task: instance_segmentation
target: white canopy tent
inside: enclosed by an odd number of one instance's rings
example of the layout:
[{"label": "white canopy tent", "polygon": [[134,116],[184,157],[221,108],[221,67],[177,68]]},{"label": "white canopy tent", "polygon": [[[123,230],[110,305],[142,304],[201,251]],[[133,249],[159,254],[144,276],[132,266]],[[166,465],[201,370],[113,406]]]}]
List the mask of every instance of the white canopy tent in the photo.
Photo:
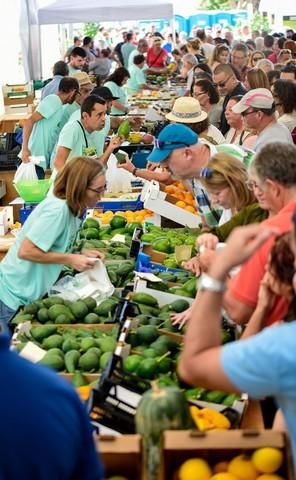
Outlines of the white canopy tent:
[{"label": "white canopy tent", "polygon": [[111,21],[144,20],[150,19],[152,20],[165,18],[169,20],[173,20],[174,10],[174,0],[82,0],[22,0],[21,25],[21,32],[23,51],[23,56],[26,80],[41,78],[40,25],[71,23],[78,23],[94,21],[100,22]]}]

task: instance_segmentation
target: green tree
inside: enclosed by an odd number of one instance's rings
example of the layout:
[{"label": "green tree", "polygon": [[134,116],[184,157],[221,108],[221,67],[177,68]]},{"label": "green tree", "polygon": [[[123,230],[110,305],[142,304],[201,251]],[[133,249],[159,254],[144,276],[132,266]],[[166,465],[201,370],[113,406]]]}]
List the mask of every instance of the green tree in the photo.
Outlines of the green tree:
[{"label": "green tree", "polygon": [[269,25],[268,17],[264,15],[257,11],[258,12],[254,12],[253,17],[250,23],[251,29],[253,31],[265,32],[269,33],[271,30],[270,23]]},{"label": "green tree", "polygon": [[210,10],[217,10],[215,9],[223,10],[227,10],[233,8],[235,8],[236,4],[236,2],[232,0],[202,0],[201,2],[201,6],[203,9]]},{"label": "green tree", "polygon": [[92,38],[95,36],[100,26],[98,23],[92,22],[88,22],[90,23],[85,23],[83,27],[83,34],[85,38],[85,36],[89,36]]}]

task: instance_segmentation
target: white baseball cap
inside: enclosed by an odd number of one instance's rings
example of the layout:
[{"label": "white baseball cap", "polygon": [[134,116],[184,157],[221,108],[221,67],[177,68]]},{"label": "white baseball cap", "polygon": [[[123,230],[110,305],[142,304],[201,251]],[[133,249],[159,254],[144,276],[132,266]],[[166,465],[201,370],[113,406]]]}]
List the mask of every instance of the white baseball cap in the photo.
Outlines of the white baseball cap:
[{"label": "white baseball cap", "polygon": [[271,109],[273,105],[274,101],[272,94],[268,89],[262,88],[256,88],[258,89],[253,89],[247,92],[243,97],[237,104],[233,106],[232,111],[237,114],[241,113],[245,111],[250,107],[257,109]]}]

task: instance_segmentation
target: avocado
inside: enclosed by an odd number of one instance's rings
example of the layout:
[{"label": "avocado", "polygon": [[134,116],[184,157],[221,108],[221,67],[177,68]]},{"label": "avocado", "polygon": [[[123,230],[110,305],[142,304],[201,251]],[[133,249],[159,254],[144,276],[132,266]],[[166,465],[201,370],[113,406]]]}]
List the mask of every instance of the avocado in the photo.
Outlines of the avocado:
[{"label": "avocado", "polygon": [[45,325],[43,326],[39,326],[31,328],[30,332],[32,337],[38,342],[42,342],[43,340],[44,339],[52,335],[57,331],[57,327],[55,326],[49,325]]},{"label": "avocado", "polygon": [[74,319],[73,315],[68,307],[64,305],[60,304],[55,304],[49,307],[48,313],[49,319],[55,322],[56,318],[60,315],[65,315],[71,319],[71,320]]},{"label": "avocado", "polygon": [[61,348],[63,344],[63,338],[61,335],[57,334],[54,334],[46,338],[42,341],[42,348],[46,349],[47,350],[54,348]]},{"label": "avocado", "polygon": [[65,353],[71,350],[79,350],[80,346],[79,343],[76,338],[70,337],[64,340],[62,344],[62,349],[64,353]]},{"label": "avocado", "polygon": [[106,337],[108,336],[97,339],[97,343],[98,343],[100,349],[103,353],[108,352],[113,352],[115,349],[117,344],[116,340],[112,337]]},{"label": "avocado", "polygon": [[101,357],[100,358],[100,369],[104,369],[108,363],[110,358],[111,358],[112,354],[113,353],[109,351],[104,353],[103,353]]},{"label": "avocado", "polygon": [[93,352],[86,352],[81,356],[79,360],[78,365],[81,370],[86,372],[93,371],[97,371],[99,368],[100,364],[99,357]]},{"label": "avocado", "polygon": [[71,324],[72,322],[71,323],[71,318],[68,316],[64,314],[61,314],[56,317],[55,322],[57,324]]},{"label": "avocado", "polygon": [[138,327],[138,328],[136,332],[137,336],[137,338],[140,344],[150,344],[155,341],[158,337],[158,332],[156,327],[151,325],[145,325]]},{"label": "avocado", "polygon": [[137,369],[142,360],[142,358],[141,356],[136,354],[131,354],[133,355],[130,355],[123,360],[123,371],[126,373],[132,373],[136,372]]},{"label": "avocado", "polygon": [[204,396],[203,395],[203,400],[212,403],[216,403],[221,404],[227,395],[225,392],[223,392],[215,390],[211,390],[211,391],[206,392]]},{"label": "avocado", "polygon": [[64,359],[66,371],[69,373],[74,373],[77,367],[79,360],[80,357],[80,353],[75,349],[71,350],[68,350],[65,355]]},{"label": "avocado", "polygon": [[96,308],[97,304],[95,300],[93,300],[95,299],[91,297],[87,297],[82,300],[86,305],[88,309],[89,312],[93,311]]},{"label": "avocado", "polygon": [[82,352],[85,352],[91,348],[96,346],[96,342],[94,338],[92,337],[86,337],[81,340],[80,348]]},{"label": "avocado", "polygon": [[30,303],[32,304],[25,305],[24,310],[24,314],[30,314],[34,315],[36,314],[38,310],[38,306],[34,303]]},{"label": "avocado", "polygon": [[87,217],[83,223],[83,229],[93,228],[100,229],[100,225],[98,221],[93,217],[89,217],[91,216]]},{"label": "avocado", "polygon": [[100,234],[98,229],[96,228],[85,228],[87,229],[80,230],[80,236],[81,238],[90,239],[100,239]]},{"label": "avocado", "polygon": [[59,355],[52,353],[47,352],[41,360],[41,361],[37,363],[44,365],[45,365],[53,369],[58,371],[62,371],[64,368],[64,362],[63,358]]},{"label": "avocado", "polygon": [[136,371],[137,375],[145,379],[152,380],[155,376],[156,375],[158,370],[158,366],[157,361],[153,358],[147,358],[145,359],[144,359],[140,362]]},{"label": "avocado", "polygon": [[77,388],[88,385],[88,381],[87,380],[80,371],[75,371],[72,380],[72,385],[76,388]]},{"label": "avocado", "polygon": [[76,300],[78,301],[73,302],[71,306],[70,305],[70,309],[76,320],[77,321],[79,321],[83,319],[88,313],[88,308],[85,303],[81,300]]},{"label": "avocado", "polygon": [[190,305],[189,304],[186,300],[180,299],[169,304],[169,311],[173,311],[179,313],[180,313],[188,309]]},{"label": "avocado", "polygon": [[104,300],[96,307],[94,311],[98,316],[111,317],[115,310],[117,305],[117,302],[111,299],[108,299]]},{"label": "avocado", "polygon": [[135,292],[130,294],[131,299],[133,302],[149,306],[154,307],[158,307],[158,302],[156,298],[149,294],[139,292]]},{"label": "avocado", "polygon": [[48,309],[44,308],[40,308],[37,313],[37,318],[40,323],[44,323],[49,320],[48,311]]},{"label": "avocado", "polygon": [[45,298],[43,301],[44,306],[47,308],[49,308],[54,305],[62,305],[64,304],[64,300],[61,297],[57,296],[50,296],[52,297]]}]

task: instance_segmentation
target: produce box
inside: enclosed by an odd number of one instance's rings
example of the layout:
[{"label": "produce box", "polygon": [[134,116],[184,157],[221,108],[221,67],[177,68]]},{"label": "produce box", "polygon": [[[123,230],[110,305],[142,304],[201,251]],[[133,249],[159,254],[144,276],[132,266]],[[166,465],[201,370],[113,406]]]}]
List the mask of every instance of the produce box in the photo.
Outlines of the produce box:
[{"label": "produce box", "polygon": [[141,196],[141,200],[146,208],[166,218],[176,222],[182,225],[197,228],[201,222],[201,217],[185,210],[180,207],[176,206],[178,199],[164,191],[164,186],[155,181],[150,181],[144,187]]},{"label": "produce box", "polygon": [[139,272],[149,272],[154,269],[161,271],[166,271],[179,272],[183,270],[164,266],[163,263],[167,256],[167,254],[153,250],[152,246],[148,244],[143,244],[142,248],[137,257],[136,270]]},{"label": "produce box", "polygon": [[142,443],[140,435],[122,435],[118,436],[106,435],[100,435],[96,441],[97,449],[100,453],[100,456],[105,467],[106,473],[106,479],[112,476],[121,476],[129,480],[140,480],[142,478]]},{"label": "produce box", "polygon": [[143,207],[143,203],[140,199],[140,195],[136,199],[132,199],[120,200],[117,198],[105,198],[101,200],[101,201],[97,203],[96,207],[102,210],[103,211],[110,211],[114,212],[121,211],[128,211],[126,210],[135,211],[141,210],[145,207]]},{"label": "produce box", "polygon": [[167,304],[169,304],[173,302],[178,299],[182,299],[188,301],[189,305],[193,305],[192,304],[194,300],[193,298],[185,297],[178,295],[153,289],[147,287],[147,281],[142,279],[138,277],[137,276],[135,280],[134,291],[146,293],[151,295],[158,300],[159,306],[161,307]]},{"label": "produce box", "polygon": [[[214,466],[221,462],[228,462],[238,455],[247,454],[251,454],[257,449],[265,447],[272,447],[280,450],[283,455],[283,464],[275,473],[285,480],[294,480],[291,451],[287,436],[281,432],[267,430],[257,431],[234,431],[218,431],[205,433],[188,431],[165,431],[163,438],[162,465],[158,480],[174,479],[178,480],[178,471],[183,462],[189,459],[200,458],[207,461],[212,471]],[[185,478],[198,478],[197,474],[192,473],[191,477]],[[241,472],[245,468],[241,466]],[[248,477],[253,479],[255,475]]]}]

